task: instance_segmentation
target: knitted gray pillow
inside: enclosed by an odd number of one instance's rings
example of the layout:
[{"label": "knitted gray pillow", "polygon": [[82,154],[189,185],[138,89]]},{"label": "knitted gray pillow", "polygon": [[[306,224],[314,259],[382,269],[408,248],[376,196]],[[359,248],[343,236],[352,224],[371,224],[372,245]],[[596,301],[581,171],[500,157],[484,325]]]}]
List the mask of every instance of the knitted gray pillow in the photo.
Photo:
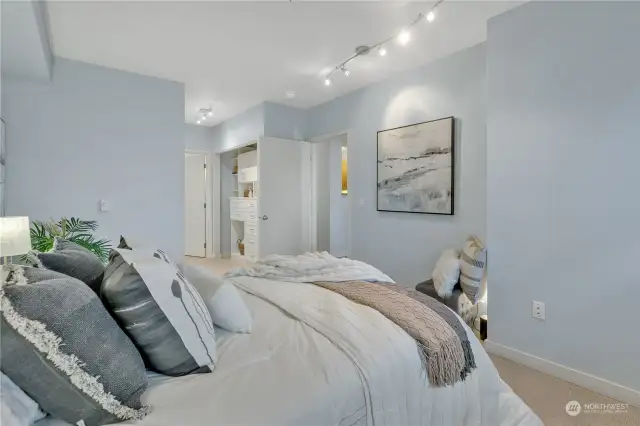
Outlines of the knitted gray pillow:
[{"label": "knitted gray pillow", "polygon": [[97,293],[99,292],[105,268],[105,266],[99,258],[93,253],[87,249],[73,242],[65,240],[59,237],[55,237],[52,251],[40,253],[34,253],[39,261],[45,268],[62,273],[71,277],[78,279],[86,284]]},{"label": "knitted gray pillow", "polygon": [[141,406],[140,397],[147,387],[147,381],[144,364],[135,347],[106,310],[96,294],[80,281],[60,273],[29,267],[12,267],[13,271],[0,284],[0,302],[2,313],[0,320],[2,340],[0,366],[5,374],[39,404],[44,411],[73,425],[82,420],[88,426],[100,425],[144,417],[150,408]]}]

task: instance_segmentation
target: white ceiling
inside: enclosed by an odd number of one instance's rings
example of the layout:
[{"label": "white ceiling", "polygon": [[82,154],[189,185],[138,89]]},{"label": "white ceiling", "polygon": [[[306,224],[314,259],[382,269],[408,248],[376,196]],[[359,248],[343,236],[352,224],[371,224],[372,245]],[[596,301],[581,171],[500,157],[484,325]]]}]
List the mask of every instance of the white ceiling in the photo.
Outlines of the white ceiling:
[{"label": "white ceiling", "polygon": [[[395,72],[412,68],[485,40],[486,20],[522,2],[512,1],[487,2],[479,1],[460,2],[448,0],[438,8],[436,21],[431,24],[423,22],[412,31],[412,40],[405,48],[391,42],[386,58],[373,55],[352,61],[350,77],[336,76],[332,87],[323,86],[324,72],[350,55],[358,44],[372,44],[393,34],[432,4],[427,2],[190,2],[186,1],[158,2],[149,1],[137,2],[110,1],[100,2],[48,2],[53,52],[58,56],[185,83],[185,120],[195,122],[197,109],[213,107],[214,117],[207,123],[214,124],[231,117],[263,101],[271,101],[302,108],[311,107],[389,76]],[[295,99],[287,99],[285,92],[293,90],[296,94]]]}]

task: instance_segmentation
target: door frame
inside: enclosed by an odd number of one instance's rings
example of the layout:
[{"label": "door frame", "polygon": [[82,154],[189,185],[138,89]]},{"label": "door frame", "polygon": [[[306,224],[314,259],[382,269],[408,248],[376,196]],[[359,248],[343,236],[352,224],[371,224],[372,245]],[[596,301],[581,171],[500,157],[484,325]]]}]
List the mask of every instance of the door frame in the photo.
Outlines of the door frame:
[{"label": "door frame", "polygon": [[205,162],[206,166],[205,177],[205,197],[206,201],[205,216],[205,239],[206,245],[205,254],[205,258],[210,258],[215,257],[216,253],[215,249],[214,242],[218,233],[214,225],[216,216],[215,211],[215,207],[213,201],[213,190],[217,181],[216,171],[220,168],[212,160],[211,152],[205,150],[185,149],[184,154],[196,154],[205,155]]},{"label": "door frame", "polygon": [[[309,169],[310,174],[311,188],[310,202],[308,204],[310,221],[309,232],[309,251],[313,252],[317,251],[317,233],[318,207],[317,198],[318,188],[315,151],[313,147],[316,143],[321,143],[325,140],[339,136],[346,135],[347,141],[347,148],[349,148],[353,132],[348,129],[321,135],[308,139],[311,144],[310,155],[311,165]],[[348,222],[349,224],[349,233],[348,237],[349,249],[349,258],[352,254],[352,223],[354,200],[352,189],[349,188],[348,198],[349,212]],[[352,155],[347,154],[347,168],[351,171]]]},{"label": "door frame", "polygon": [[222,258],[221,245],[221,239],[222,235],[221,228],[221,175],[220,158],[222,154],[228,153],[250,145],[257,144],[259,149],[259,138],[246,142],[236,146],[213,152],[212,158],[214,171],[211,174],[213,178],[213,199],[212,203],[213,221],[212,225],[214,230],[212,248],[212,257],[218,257]]}]

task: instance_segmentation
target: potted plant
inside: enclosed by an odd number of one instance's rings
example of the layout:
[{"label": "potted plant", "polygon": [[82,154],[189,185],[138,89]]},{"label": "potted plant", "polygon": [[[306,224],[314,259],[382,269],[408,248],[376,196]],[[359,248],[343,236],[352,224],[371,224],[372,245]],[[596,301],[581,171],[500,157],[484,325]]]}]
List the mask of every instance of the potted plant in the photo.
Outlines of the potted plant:
[{"label": "potted plant", "polygon": [[111,247],[110,241],[106,239],[95,237],[94,232],[98,229],[98,225],[96,221],[88,221],[73,217],[69,218],[63,217],[57,222],[53,220],[45,221],[33,221],[30,231],[32,249],[42,252],[50,251],[53,247],[54,238],[59,237],[77,244],[91,251],[106,264],[108,260],[109,251]]}]

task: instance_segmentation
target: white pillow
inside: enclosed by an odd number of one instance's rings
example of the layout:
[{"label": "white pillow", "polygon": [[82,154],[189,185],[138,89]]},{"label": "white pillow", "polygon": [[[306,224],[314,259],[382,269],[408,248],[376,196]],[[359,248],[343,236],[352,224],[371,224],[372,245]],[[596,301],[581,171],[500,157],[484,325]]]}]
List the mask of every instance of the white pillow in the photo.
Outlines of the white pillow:
[{"label": "white pillow", "polygon": [[199,266],[185,264],[183,267],[183,273],[187,279],[198,291],[204,300],[212,319],[213,323],[222,328],[232,332],[251,333],[252,319],[250,312],[238,291],[232,283]]},{"label": "white pillow", "polygon": [[1,411],[0,424],[8,426],[30,426],[47,415],[40,410],[40,406],[25,393],[8,377],[0,372],[0,407]]},{"label": "white pillow", "polygon": [[457,250],[449,249],[444,251],[437,262],[432,274],[433,283],[437,293],[442,298],[447,298],[452,295],[453,289],[458,282],[460,275],[460,261]]}]

